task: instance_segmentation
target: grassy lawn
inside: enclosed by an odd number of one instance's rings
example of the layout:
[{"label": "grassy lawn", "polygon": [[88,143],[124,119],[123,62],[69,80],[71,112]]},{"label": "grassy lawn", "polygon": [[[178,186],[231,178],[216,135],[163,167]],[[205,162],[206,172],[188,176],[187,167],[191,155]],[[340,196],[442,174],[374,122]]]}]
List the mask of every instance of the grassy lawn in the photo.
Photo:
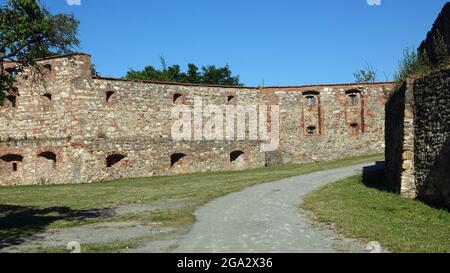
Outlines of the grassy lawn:
[{"label": "grassy lawn", "polygon": [[[368,156],[351,158],[330,162],[295,165],[231,172],[198,173],[189,175],[143,178],[138,178],[88,184],[69,185],[0,187],[0,248],[20,242],[32,235],[48,229],[63,228],[91,223],[98,221],[137,221],[141,223],[157,223],[163,226],[172,227],[179,229],[188,229],[195,221],[194,212],[197,207],[226,194],[238,191],[249,186],[322,170],[348,166],[360,163],[383,159],[383,155],[370,155]],[[150,204],[154,202],[166,201],[181,199],[186,203],[183,207],[151,212],[132,213],[115,217],[95,217],[95,211],[110,207],[131,204]],[[96,246],[91,247],[98,251],[102,247]],[[118,241],[119,248],[123,247],[122,243]],[[136,241],[131,245],[135,247]],[[83,217],[87,214],[91,217]]]},{"label": "grassy lawn", "polygon": [[395,195],[384,190],[384,175],[380,171],[363,176],[355,176],[327,186],[308,195],[304,200],[302,207],[313,212],[316,220],[327,223],[333,223],[345,236],[363,239],[365,241],[377,241],[393,252],[450,252],[450,213],[446,211],[432,208],[422,203]]}]

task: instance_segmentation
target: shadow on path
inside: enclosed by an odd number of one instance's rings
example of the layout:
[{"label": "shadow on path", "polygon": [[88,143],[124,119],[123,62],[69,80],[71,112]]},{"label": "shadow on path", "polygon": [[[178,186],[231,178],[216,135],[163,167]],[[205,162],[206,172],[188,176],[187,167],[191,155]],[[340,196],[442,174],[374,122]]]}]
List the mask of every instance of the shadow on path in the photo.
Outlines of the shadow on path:
[{"label": "shadow on path", "polygon": [[366,167],[363,168],[363,182],[365,186],[386,192],[392,192],[392,191],[387,181],[385,173],[385,162],[383,161],[379,161],[374,165]]},{"label": "shadow on path", "polygon": [[8,205],[0,205],[0,251],[7,247],[16,246],[31,238],[37,238],[37,234],[45,230],[47,226],[59,220],[72,221],[108,216],[111,212],[110,209],[94,210],[73,210],[67,207],[53,207],[45,208]]}]

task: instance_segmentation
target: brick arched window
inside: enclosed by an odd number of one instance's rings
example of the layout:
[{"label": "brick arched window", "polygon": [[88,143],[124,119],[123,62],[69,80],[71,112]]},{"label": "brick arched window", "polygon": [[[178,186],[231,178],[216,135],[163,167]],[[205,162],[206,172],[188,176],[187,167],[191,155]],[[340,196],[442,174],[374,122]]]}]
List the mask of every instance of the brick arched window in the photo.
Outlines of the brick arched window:
[{"label": "brick arched window", "polygon": [[14,173],[18,171],[21,164],[23,160],[23,156],[22,155],[14,154],[7,154],[2,156],[1,155],[0,159],[5,165],[6,163],[7,168],[9,168],[10,172]]},{"label": "brick arched window", "polygon": [[303,92],[303,93],[305,104],[305,105],[309,107],[313,107],[318,106],[319,102],[319,92],[315,91],[307,91]]},{"label": "brick arched window", "polygon": [[17,105],[17,96],[13,95],[7,95],[6,97],[5,95],[4,103],[4,107],[11,108],[15,108]]},{"label": "brick arched window", "polygon": [[175,153],[171,155],[171,167],[173,167],[182,162],[182,159],[186,157],[187,155],[183,153]]},{"label": "brick arched window", "polygon": [[236,102],[236,96],[234,95],[228,95],[227,98],[227,103],[230,104],[235,104]]},{"label": "brick arched window", "polygon": [[44,152],[43,152],[38,155],[40,157],[44,158],[48,160],[50,160],[56,163],[57,159],[57,157],[55,153],[48,151]]},{"label": "brick arched window", "polygon": [[109,169],[110,168],[116,165],[120,162],[126,158],[126,156],[121,154],[116,153],[114,154],[108,155],[106,159],[106,165]]},{"label": "brick arched window", "polygon": [[306,105],[309,107],[313,107],[315,104],[315,96],[311,95],[306,95],[308,96],[305,96]]},{"label": "brick arched window", "polygon": [[361,97],[361,92],[362,91],[354,89],[356,90],[352,90],[346,91],[347,103],[351,106],[356,106],[360,103]]},{"label": "brick arched window", "polygon": [[52,65],[50,64],[46,64],[42,67],[44,67],[44,73],[48,75],[49,74],[51,74],[52,70]]},{"label": "brick arched window", "polygon": [[234,162],[236,161],[240,158],[245,154],[243,151],[237,150],[238,151],[234,151],[230,153],[230,162]]},{"label": "brick arched window", "polygon": [[42,96],[44,99],[45,100],[49,102],[52,101],[52,95],[49,93],[45,93],[47,94],[43,94]]},{"label": "brick arched window", "polygon": [[173,93],[173,97],[172,99],[174,104],[182,103],[184,102],[184,98],[183,94],[179,93],[175,93],[174,95]]},{"label": "brick arched window", "polygon": [[56,167],[57,158],[56,154],[50,151],[46,151],[44,152],[43,152],[39,154],[38,153],[38,157],[45,159],[49,161],[53,162],[53,167]]},{"label": "brick arched window", "polygon": [[17,70],[14,68],[9,68],[5,69],[8,74],[13,78],[15,79],[17,76]]},{"label": "brick arched window", "polygon": [[113,91],[107,91],[105,94],[106,103],[108,103],[112,102],[115,96],[115,92]]}]

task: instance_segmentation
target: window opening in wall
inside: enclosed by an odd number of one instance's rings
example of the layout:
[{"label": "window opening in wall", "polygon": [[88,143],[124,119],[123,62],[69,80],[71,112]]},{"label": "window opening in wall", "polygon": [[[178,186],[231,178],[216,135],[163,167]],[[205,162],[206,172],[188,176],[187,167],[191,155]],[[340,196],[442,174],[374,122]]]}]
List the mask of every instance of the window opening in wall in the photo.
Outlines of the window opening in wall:
[{"label": "window opening in wall", "polygon": [[9,107],[14,107],[12,108],[16,107],[17,103],[17,101],[16,96],[12,95],[9,95],[5,97],[6,101],[5,99],[5,105]]},{"label": "window opening in wall", "polygon": [[233,103],[235,100],[235,96],[231,95],[230,94],[227,98],[227,102],[229,103]]},{"label": "window opening in wall", "polygon": [[52,65],[51,64],[48,64],[44,65],[44,68],[46,73],[50,73],[52,70]]},{"label": "window opening in wall", "polygon": [[111,154],[113,155],[109,155],[106,160],[106,164],[108,168],[112,167],[122,161],[125,157],[124,155],[118,154]]},{"label": "window opening in wall", "polygon": [[56,163],[57,159],[56,158],[56,154],[52,152],[44,152],[37,155],[40,157],[47,158],[45,159],[50,160]]},{"label": "window opening in wall", "polygon": [[356,105],[358,101],[358,97],[357,94],[350,94],[348,95],[349,103],[352,105]]},{"label": "window opening in wall", "polygon": [[0,158],[2,160],[6,162],[22,162],[23,160],[23,156],[15,154],[9,154],[5,155],[1,157]]},{"label": "window opening in wall", "polygon": [[171,167],[173,167],[185,157],[186,157],[186,154],[180,153],[176,153],[171,155]]},{"label": "window opening in wall", "polygon": [[182,100],[180,99],[184,96],[182,94],[178,93],[177,93],[173,95],[173,103],[177,103],[178,102]]},{"label": "window opening in wall", "polygon": [[49,101],[53,100],[52,99],[52,95],[48,93],[44,94],[43,97],[47,99]]},{"label": "window opening in wall", "polygon": [[6,71],[10,76],[11,74],[11,77],[15,79],[17,76],[17,70],[14,68],[10,68],[6,69]]},{"label": "window opening in wall", "polygon": [[352,123],[351,125],[350,123],[351,130],[352,128],[352,133],[355,134],[357,134],[359,131],[359,124],[357,123]]},{"label": "window opening in wall", "polygon": [[115,93],[114,91],[107,91],[106,94],[106,102],[110,102],[110,101],[112,97]]},{"label": "window opening in wall", "polygon": [[309,126],[308,128],[307,126],[307,131],[308,135],[314,135],[316,133],[316,129],[318,129],[314,126]]},{"label": "window opening in wall", "polygon": [[306,102],[307,106],[312,107],[315,105],[315,100],[314,96],[308,95],[310,96],[306,96]]},{"label": "window opening in wall", "polygon": [[22,155],[12,154],[8,154],[1,157],[0,156],[0,160],[5,161],[3,162],[11,163],[11,167],[13,172],[17,172],[18,170],[18,163],[23,161],[23,157]]},{"label": "window opening in wall", "polygon": [[244,153],[243,151],[232,151],[234,152],[230,153],[230,162],[234,162],[241,157]]}]

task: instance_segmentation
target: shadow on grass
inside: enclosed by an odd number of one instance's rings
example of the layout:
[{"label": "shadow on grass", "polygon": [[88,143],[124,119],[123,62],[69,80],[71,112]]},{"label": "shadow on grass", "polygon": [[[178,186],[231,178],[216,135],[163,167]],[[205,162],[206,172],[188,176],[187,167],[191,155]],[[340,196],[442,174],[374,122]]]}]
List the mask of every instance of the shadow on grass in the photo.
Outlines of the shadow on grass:
[{"label": "shadow on grass", "polygon": [[365,186],[386,192],[392,192],[392,191],[387,181],[385,173],[385,162],[383,161],[379,161],[375,163],[377,164],[367,167],[363,167],[363,182]]},{"label": "shadow on grass", "polygon": [[5,205],[0,205],[0,251],[5,248],[19,245],[30,239],[39,239],[39,233],[45,231],[46,227],[55,222],[61,220],[68,221],[72,221],[102,217],[110,215],[111,213],[110,209],[94,210],[73,210],[67,207],[53,207],[45,208]]}]

